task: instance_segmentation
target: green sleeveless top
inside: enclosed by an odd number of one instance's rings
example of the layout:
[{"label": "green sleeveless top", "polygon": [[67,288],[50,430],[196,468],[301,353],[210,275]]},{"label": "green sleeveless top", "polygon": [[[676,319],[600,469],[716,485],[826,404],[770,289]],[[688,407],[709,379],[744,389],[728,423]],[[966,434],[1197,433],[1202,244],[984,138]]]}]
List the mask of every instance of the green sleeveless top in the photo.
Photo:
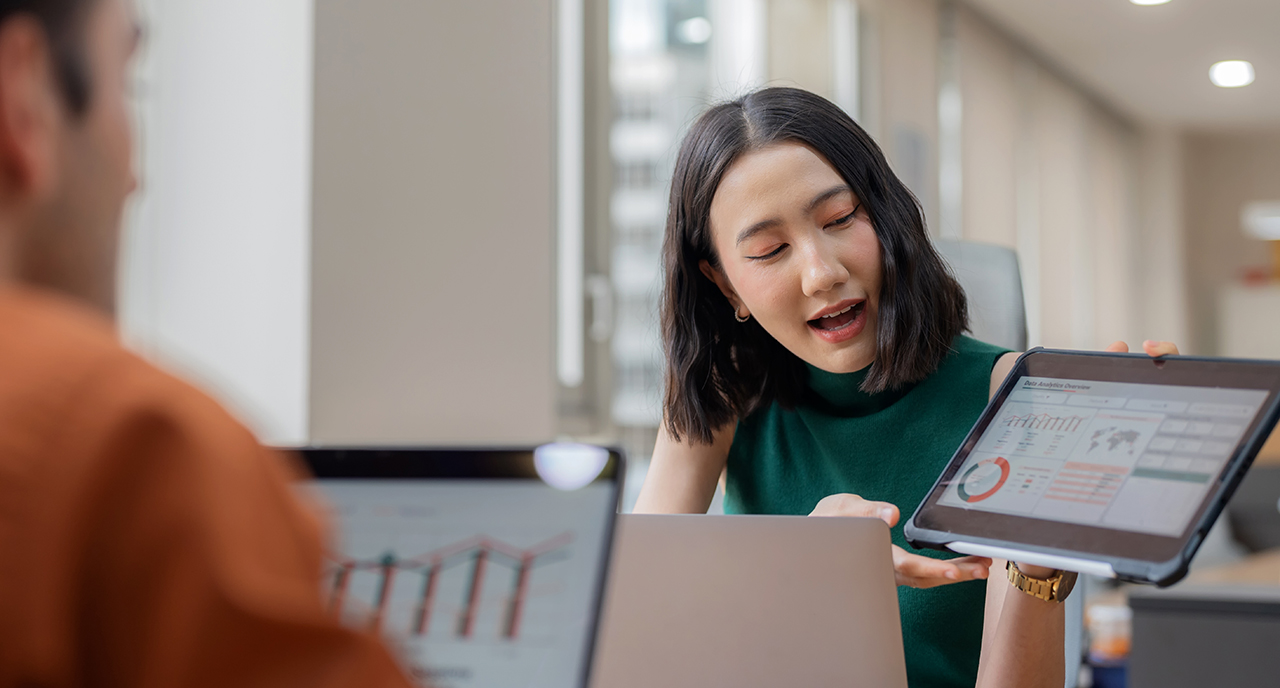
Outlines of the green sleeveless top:
[{"label": "green sleeveless top", "polygon": [[[962,336],[954,341],[952,351],[930,377],[906,388],[870,395],[858,390],[867,370],[837,375],[809,366],[808,388],[797,407],[789,411],[774,403],[739,421],[728,458],[725,505],[726,513],[807,515],[822,497],[837,493],[855,493],[867,499],[894,503],[901,511],[900,523],[891,530],[892,542],[910,551],[901,527],[928,492],[988,402],[992,367],[1007,350]],[[898,588],[907,672],[911,686],[972,686],[976,683],[983,619],[986,581],[970,581],[930,589]],[[926,556],[948,558],[954,555],[934,550],[920,550]]]}]

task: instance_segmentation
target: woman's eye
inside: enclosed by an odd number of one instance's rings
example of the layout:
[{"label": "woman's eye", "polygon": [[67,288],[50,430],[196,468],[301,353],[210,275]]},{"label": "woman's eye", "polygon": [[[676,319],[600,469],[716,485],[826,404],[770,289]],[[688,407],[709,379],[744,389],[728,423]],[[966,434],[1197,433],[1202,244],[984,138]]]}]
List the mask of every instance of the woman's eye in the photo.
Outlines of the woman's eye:
[{"label": "woman's eye", "polygon": [[765,254],[756,256],[747,256],[748,259],[753,260],[765,260],[773,257],[781,253],[786,248],[787,244],[782,244],[773,250]]},{"label": "woman's eye", "polygon": [[855,206],[854,210],[847,215],[840,218],[827,225],[827,227],[842,227],[851,223],[855,218],[861,204]]}]

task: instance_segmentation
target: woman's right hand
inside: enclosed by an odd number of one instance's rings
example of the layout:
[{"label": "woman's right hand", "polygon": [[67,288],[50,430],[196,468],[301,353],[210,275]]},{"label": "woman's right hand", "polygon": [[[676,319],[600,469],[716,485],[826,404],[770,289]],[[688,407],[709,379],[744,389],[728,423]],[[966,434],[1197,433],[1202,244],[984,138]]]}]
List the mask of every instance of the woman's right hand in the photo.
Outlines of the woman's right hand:
[{"label": "woman's right hand", "polygon": [[[892,554],[897,584],[918,588],[929,588],[957,582],[986,579],[992,562],[989,558],[970,556],[942,560],[910,553],[896,545],[892,545]],[[879,518],[892,527],[898,522],[900,514],[896,506],[886,502],[869,501],[852,494],[835,494],[822,499],[809,515],[819,517],[860,517]]]}]

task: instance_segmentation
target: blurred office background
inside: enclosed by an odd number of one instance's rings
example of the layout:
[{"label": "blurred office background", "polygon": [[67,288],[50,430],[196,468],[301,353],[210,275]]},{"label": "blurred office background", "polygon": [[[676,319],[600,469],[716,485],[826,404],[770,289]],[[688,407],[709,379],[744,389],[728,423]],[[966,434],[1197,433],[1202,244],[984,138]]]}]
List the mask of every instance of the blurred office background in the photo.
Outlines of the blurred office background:
[{"label": "blurred office background", "polygon": [[[921,200],[934,236],[1008,246],[1019,256],[1029,345],[1095,349],[1117,341],[1175,340],[1185,352],[1280,358],[1280,43],[1280,5],[1269,0],[1177,0],[1153,7],[1112,0],[497,0],[477,4],[408,0],[138,0],[149,34],[137,75],[143,188],[131,205],[122,286],[125,333],[140,351],[210,387],[270,443],[521,444],[565,436],[622,445],[633,462],[628,502],[634,501],[661,416],[662,366],[657,324],[661,242],[670,173],[682,131],[709,104],[763,85],[799,85],[837,102],[879,141],[900,176]],[[1254,83],[1230,89],[1210,83],[1210,65],[1236,59],[1252,61]]]},{"label": "blurred office background", "polygon": [[[1019,256],[1030,345],[1097,349],[1114,340],[1168,339],[1192,353],[1280,357],[1279,306],[1272,241],[1280,191],[1280,6],[1266,0],[1178,0],[1150,8],[1113,0],[500,0],[483,3],[329,0],[140,0],[149,36],[139,67],[141,191],[131,210],[122,289],[125,331],[139,349],[212,387],[270,442],[520,443],[570,436],[622,444],[640,477],[660,418],[661,355],[657,332],[660,247],[670,170],[682,131],[708,104],[765,84],[799,85],[838,102],[874,136],[923,205],[934,235],[1013,247]],[[1257,81],[1231,90],[1210,83],[1209,66],[1224,59],[1251,59]]]}]

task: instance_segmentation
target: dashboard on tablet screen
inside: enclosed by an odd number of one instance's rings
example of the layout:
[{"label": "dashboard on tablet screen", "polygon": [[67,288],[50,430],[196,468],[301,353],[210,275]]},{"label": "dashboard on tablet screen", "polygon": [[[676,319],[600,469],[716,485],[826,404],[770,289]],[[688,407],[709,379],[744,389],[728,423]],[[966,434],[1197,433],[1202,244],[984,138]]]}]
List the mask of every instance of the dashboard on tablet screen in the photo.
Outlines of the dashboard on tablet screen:
[{"label": "dashboard on tablet screen", "polygon": [[940,497],[939,505],[1166,536],[1181,535],[1269,395],[1266,390],[1078,380],[1024,376],[1020,378]]}]

